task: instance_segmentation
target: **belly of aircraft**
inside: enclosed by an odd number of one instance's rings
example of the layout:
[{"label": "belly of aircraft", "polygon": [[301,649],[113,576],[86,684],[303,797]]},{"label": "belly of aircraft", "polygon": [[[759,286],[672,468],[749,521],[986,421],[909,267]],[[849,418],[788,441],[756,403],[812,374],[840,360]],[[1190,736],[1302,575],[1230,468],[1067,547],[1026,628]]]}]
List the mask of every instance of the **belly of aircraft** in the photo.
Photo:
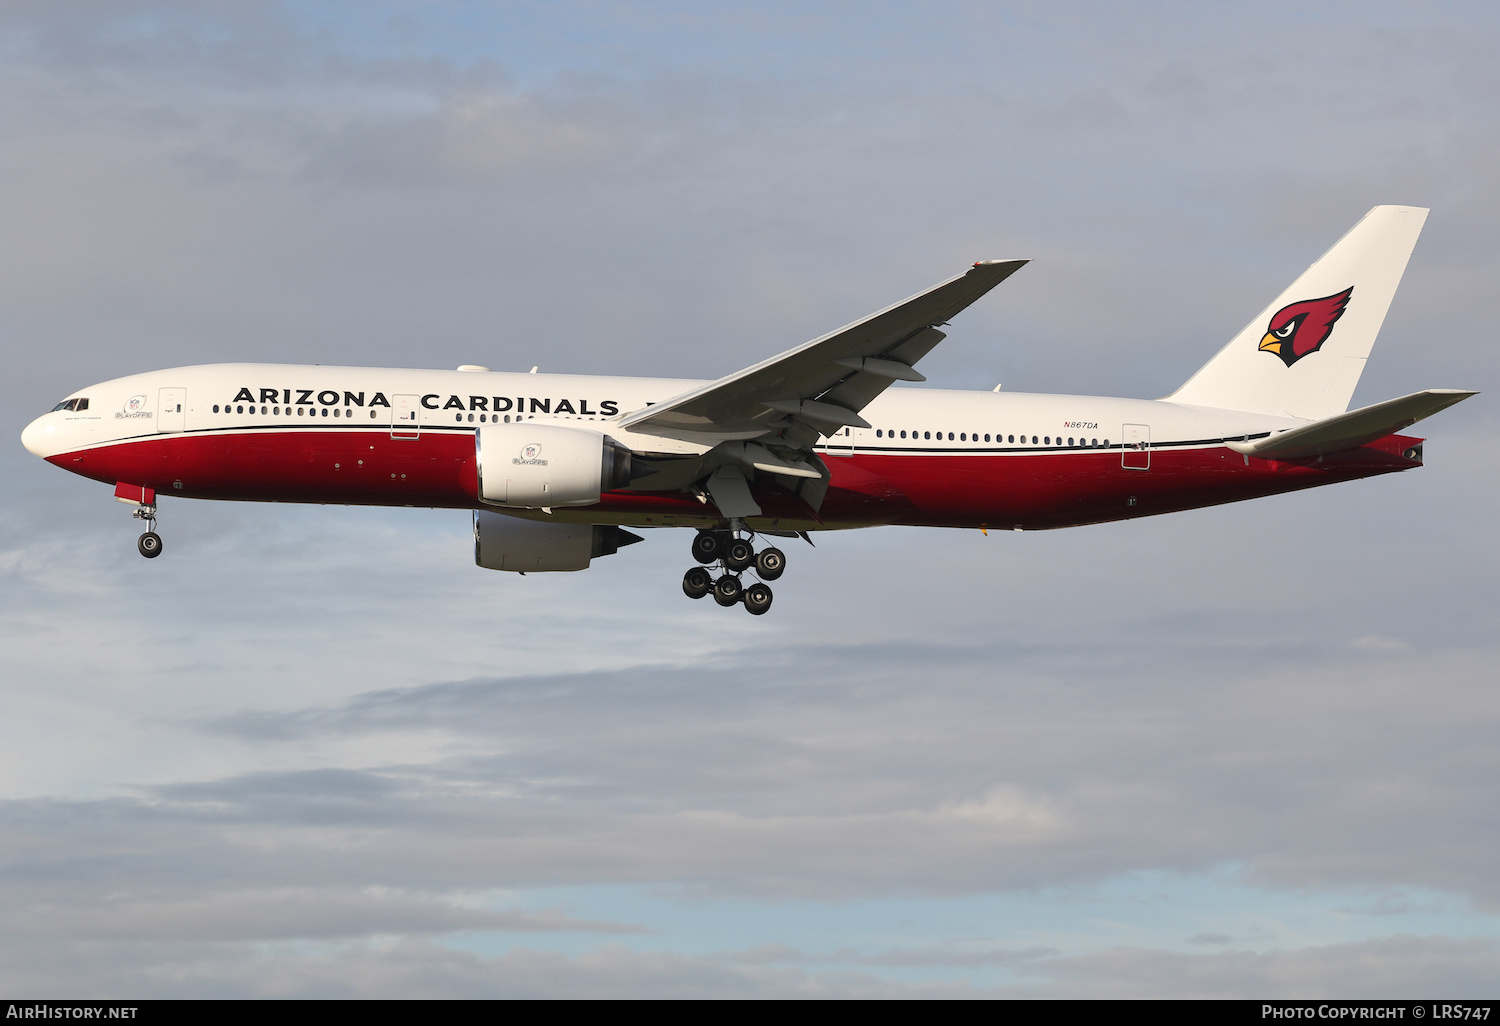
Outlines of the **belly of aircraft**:
[{"label": "belly of aircraft", "polygon": [[[1394,436],[1336,460],[1301,463],[1249,460],[1222,446],[1155,449],[1145,470],[1125,467],[1120,450],[951,454],[854,454],[824,456],[832,474],[829,491],[816,511],[773,480],[758,480],[754,493],[764,515],[748,522],[758,530],[827,530],[894,524],[922,526],[1044,529],[1100,522],[1210,505],[1410,468],[1399,453],[1416,440]],[[105,483],[127,482],[153,488],[160,495],[207,499],[454,508],[478,508],[473,434],[462,432],[424,432],[419,439],[395,439],[387,432],[351,428],[339,430],[177,434],[125,441],[49,457],[57,466]],[[609,492],[597,505],[556,509],[550,515],[565,521],[641,526],[716,526],[718,511],[687,493]],[[549,517],[539,509],[522,515]]]}]

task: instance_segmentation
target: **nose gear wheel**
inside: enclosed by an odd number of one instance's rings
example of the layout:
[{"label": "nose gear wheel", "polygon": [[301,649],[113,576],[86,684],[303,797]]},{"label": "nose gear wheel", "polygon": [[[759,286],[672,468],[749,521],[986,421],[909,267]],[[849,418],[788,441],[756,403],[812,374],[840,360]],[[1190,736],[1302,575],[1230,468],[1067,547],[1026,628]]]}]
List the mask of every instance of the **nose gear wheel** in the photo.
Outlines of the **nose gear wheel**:
[{"label": "nose gear wheel", "polygon": [[141,505],[134,509],[132,513],[133,518],[145,521],[147,525],[147,531],[138,538],[138,551],[145,558],[155,558],[160,555],[163,547],[162,539],[156,531],[156,505]]}]

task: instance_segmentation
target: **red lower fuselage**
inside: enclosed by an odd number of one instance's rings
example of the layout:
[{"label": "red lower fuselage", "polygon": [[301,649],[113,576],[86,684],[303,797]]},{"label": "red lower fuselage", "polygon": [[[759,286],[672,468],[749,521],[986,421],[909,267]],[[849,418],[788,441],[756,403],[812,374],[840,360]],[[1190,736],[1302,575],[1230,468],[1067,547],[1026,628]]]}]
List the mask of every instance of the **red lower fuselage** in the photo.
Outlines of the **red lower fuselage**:
[{"label": "red lower fuselage", "polygon": [[[833,475],[827,495],[817,511],[771,482],[754,488],[767,528],[831,529],[893,524],[963,528],[1050,529],[1190,509],[1409,469],[1421,463],[1407,455],[1420,440],[1395,435],[1334,457],[1291,462],[1245,458],[1221,444],[1164,443],[1126,457],[1120,446],[1036,451],[1011,445],[989,445],[923,452],[872,446],[845,454],[821,453]],[[360,505],[483,508],[477,496],[473,429],[428,427],[416,439],[394,439],[389,431],[352,424],[301,431],[282,428],[214,430],[144,436],[47,457],[57,466],[104,483],[128,482],[156,490],[157,495],[207,499]],[[713,508],[682,492],[618,491],[605,494],[597,505],[556,510],[558,517],[581,522],[652,526],[708,526],[720,520]]]}]

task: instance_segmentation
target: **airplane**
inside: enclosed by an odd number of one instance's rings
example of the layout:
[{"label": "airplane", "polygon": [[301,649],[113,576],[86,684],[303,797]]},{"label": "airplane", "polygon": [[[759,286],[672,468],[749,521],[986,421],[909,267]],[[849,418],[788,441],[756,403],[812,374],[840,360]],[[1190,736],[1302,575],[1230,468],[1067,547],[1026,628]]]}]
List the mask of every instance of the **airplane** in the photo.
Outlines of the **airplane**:
[{"label": "airplane", "polygon": [[774,540],[811,539],[812,532],[892,525],[1023,531],[1072,527],[1204,507],[1420,467],[1424,440],[1397,432],[1476,393],[1432,388],[1351,411],[1347,407],[1429,211],[1418,207],[1378,205],[1175,392],[1159,400],[894,387],[926,381],[915,365],[943,340],[953,318],[1027,263],[1022,259],[980,261],[951,279],[821,337],[715,381],[498,372],[468,364],[453,371],[261,364],[191,366],[121,377],[76,391],[24,429],[25,448],[58,467],[108,485],[146,526],[137,547],[149,559],[163,551],[155,519],[160,497],[470,509],[478,567],[515,572],[575,571],[642,538],[627,528],[693,527],[692,566],[682,579],[685,594],[764,615],[788,560]]}]

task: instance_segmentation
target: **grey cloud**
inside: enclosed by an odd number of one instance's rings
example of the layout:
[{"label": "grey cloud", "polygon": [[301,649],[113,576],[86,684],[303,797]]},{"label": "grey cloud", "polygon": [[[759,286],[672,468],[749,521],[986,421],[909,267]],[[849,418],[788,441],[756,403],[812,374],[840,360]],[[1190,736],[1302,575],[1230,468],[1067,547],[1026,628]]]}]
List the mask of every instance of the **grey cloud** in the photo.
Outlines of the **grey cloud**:
[{"label": "grey cloud", "polygon": [[1463,812],[1493,805],[1493,775],[1473,770],[1493,760],[1488,653],[1242,667],[1236,645],[1205,656],[1076,651],[1071,654],[949,650],[941,667],[913,651],[789,648],[779,662],[731,657],[708,665],[443,685],[357,698],[340,709],[286,716],[297,730],[253,730],[250,743],[306,744],[308,723],[350,742],[372,731],[382,746],[433,730],[443,739],[423,764],[251,774],[148,787],[140,800],[4,806],[10,847],[50,875],[108,874],[109,860],[68,861],[66,854],[127,842],[133,872],[171,876],[172,850],[194,851],[190,880],[217,889],[282,882],[465,889],[670,882],[688,895],[847,898],[897,891],[942,894],[1068,885],[1159,866],[1194,872],[1239,861],[1267,886],[1427,886],[1496,902],[1488,858],[1494,825]]},{"label": "grey cloud", "polygon": [[630,158],[638,143],[620,122],[620,112],[596,103],[593,110],[551,105],[532,96],[491,92],[445,96],[435,110],[402,120],[363,121],[342,125],[312,143],[304,173],[311,182],[360,187],[514,187],[545,178],[554,189],[562,177],[576,183],[588,176],[615,172],[615,165]]},{"label": "grey cloud", "polygon": [[858,971],[810,973],[802,969],[728,964],[712,959],[661,952],[638,952],[612,945],[574,957],[519,947],[492,959],[422,941],[401,941],[386,945],[365,945],[311,956],[287,950],[253,952],[224,944],[191,950],[162,944],[119,949],[98,945],[77,945],[75,955],[89,960],[86,983],[78,973],[38,965],[21,950],[0,969],[0,986],[24,979],[35,993],[77,993],[80,986],[106,992],[165,996],[437,998],[470,997],[678,997],[977,997],[975,989],[962,984],[900,985]]},{"label": "grey cloud", "polygon": [[614,944],[574,957],[517,947],[500,956],[485,957],[419,940],[355,946],[312,955],[265,947],[253,953],[234,945],[195,946],[78,944],[71,951],[78,961],[62,973],[23,950],[11,950],[0,974],[0,985],[23,979],[35,993],[78,993],[79,989],[146,996],[409,997],[1039,997],[1136,998],[1171,993],[1187,997],[1276,999],[1381,998],[1434,991],[1454,999],[1482,999],[1492,991],[1500,961],[1494,942],[1402,936],[1368,943],[1312,947],[1290,952],[1183,955],[1159,950],[1121,948],[1095,956],[1043,958],[1010,966],[1020,979],[996,988],[978,988],[964,982],[903,983],[886,981],[856,969],[813,969],[759,964],[756,960],[637,952]]},{"label": "grey cloud", "polygon": [[1055,948],[1039,947],[1017,950],[998,949],[973,946],[947,945],[939,948],[893,950],[880,954],[856,959],[859,963],[872,966],[972,968],[998,966],[1010,966],[1053,958],[1060,954]]},{"label": "grey cloud", "polygon": [[1492,940],[1399,936],[1364,943],[1323,946],[1258,954],[1233,950],[1209,955],[1182,955],[1169,952],[1127,948],[1020,967],[1018,972],[1051,979],[1033,992],[1037,995],[1128,998],[1170,993],[1183,997],[1280,999],[1377,998],[1434,993],[1475,998],[1492,993],[1500,967],[1500,950]]},{"label": "grey cloud", "polygon": [[55,904],[40,901],[12,911],[0,921],[9,934],[51,944],[86,936],[95,942],[144,941],[168,944],[183,941],[224,942],[296,940],[311,942],[392,934],[411,937],[481,931],[513,933],[574,932],[597,934],[636,934],[644,932],[639,926],[577,919],[553,909],[534,913],[522,910],[496,911],[457,904],[441,896],[340,892],[330,889],[283,888],[227,892],[215,891],[186,895],[163,888],[100,894],[85,905],[75,899]]}]

